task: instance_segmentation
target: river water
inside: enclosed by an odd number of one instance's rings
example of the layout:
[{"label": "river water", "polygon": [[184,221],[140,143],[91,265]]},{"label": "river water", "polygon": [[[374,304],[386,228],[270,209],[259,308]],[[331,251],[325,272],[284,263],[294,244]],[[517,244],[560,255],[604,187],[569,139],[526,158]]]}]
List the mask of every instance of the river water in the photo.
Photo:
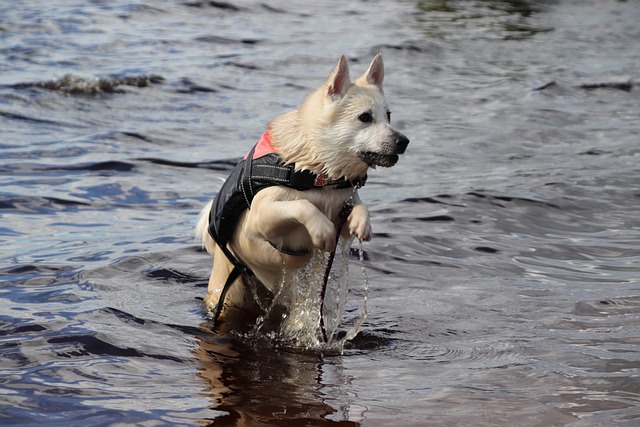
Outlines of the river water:
[{"label": "river water", "polygon": [[[633,425],[640,423],[640,193],[640,4],[636,1],[456,1],[252,2],[96,0],[0,2],[0,424],[9,426],[42,424],[51,426],[156,425],[568,426]],[[407,153],[394,168],[375,170],[360,195],[372,212],[374,240],[364,244],[369,316],[341,356],[294,351],[212,330],[201,307],[212,260],[193,240],[193,229],[200,207],[214,196],[234,163],[256,142],[270,118],[296,106],[310,90],[323,82],[342,52],[349,57],[353,75],[361,74],[375,53],[383,52],[386,66],[385,88],[396,127],[412,140]],[[363,302],[359,260],[351,258],[355,303]]]}]

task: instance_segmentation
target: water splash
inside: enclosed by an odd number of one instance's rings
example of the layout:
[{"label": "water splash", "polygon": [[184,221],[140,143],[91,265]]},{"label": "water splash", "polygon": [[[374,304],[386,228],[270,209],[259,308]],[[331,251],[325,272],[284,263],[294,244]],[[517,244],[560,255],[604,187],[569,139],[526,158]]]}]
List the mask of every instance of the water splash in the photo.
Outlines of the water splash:
[{"label": "water splash", "polygon": [[[320,293],[329,255],[318,250],[305,266],[295,271],[286,271],[283,263],[282,278],[271,304],[267,307],[263,307],[264,313],[257,321],[251,335],[253,339],[262,336],[274,341],[280,346],[306,351],[320,351],[324,353],[341,353],[346,342],[356,336],[367,315],[368,281],[364,261],[364,253],[360,241],[359,256],[362,271],[364,298],[362,305],[355,318],[346,318],[345,314],[349,293],[349,255],[353,239],[340,239],[337,247],[333,266],[329,276],[323,305]],[[320,327],[321,309],[328,337],[327,344],[322,338]],[[272,330],[273,321],[278,322],[278,327]]]},{"label": "water splash", "polygon": [[354,322],[354,326],[352,328],[345,336],[342,343],[344,345],[345,342],[351,340],[356,336],[368,314],[368,299],[369,283],[367,274],[365,266],[364,251],[362,246],[362,242],[360,239],[359,244],[359,250],[358,252],[363,282],[363,304],[360,313],[356,318]]}]

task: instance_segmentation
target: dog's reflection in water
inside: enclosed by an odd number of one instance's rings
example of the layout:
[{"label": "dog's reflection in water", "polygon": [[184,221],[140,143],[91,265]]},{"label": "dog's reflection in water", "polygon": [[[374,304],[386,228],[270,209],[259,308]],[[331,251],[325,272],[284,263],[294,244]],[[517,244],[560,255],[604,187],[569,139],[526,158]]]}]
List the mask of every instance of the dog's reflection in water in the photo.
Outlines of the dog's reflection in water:
[{"label": "dog's reflection in water", "polygon": [[[341,370],[339,358],[322,356],[318,354],[307,354],[274,348],[273,343],[247,342],[237,336],[237,331],[232,334],[221,333],[225,325],[218,325],[216,332],[201,337],[195,352],[198,362],[198,372],[205,383],[205,390],[210,396],[212,407],[219,415],[202,421],[201,425],[224,426],[245,426],[268,425],[297,426],[358,426],[357,422],[347,421],[347,397],[341,389],[348,381]],[[340,406],[334,407],[326,402],[341,402]]]}]

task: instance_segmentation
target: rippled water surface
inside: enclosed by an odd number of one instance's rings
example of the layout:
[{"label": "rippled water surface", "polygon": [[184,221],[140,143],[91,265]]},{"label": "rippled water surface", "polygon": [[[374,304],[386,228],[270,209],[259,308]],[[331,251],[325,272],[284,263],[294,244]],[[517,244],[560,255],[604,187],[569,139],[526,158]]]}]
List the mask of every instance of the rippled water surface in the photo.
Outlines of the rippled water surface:
[{"label": "rippled water surface", "polygon": [[[640,6],[637,1],[376,1],[332,2],[94,1],[0,2],[0,425],[399,425],[550,426],[638,425],[640,421],[640,101]],[[361,73],[376,52],[383,52],[386,66],[385,88],[397,127],[413,141],[396,168],[373,171],[361,195],[371,209],[375,238],[364,246],[369,286],[369,317],[341,357],[291,351],[212,330],[201,307],[212,259],[193,241],[192,232],[199,208],[215,195],[233,164],[256,142],[270,118],[293,107],[328,75],[341,52],[349,56],[354,76]],[[362,301],[358,259],[351,259],[356,304]]]}]

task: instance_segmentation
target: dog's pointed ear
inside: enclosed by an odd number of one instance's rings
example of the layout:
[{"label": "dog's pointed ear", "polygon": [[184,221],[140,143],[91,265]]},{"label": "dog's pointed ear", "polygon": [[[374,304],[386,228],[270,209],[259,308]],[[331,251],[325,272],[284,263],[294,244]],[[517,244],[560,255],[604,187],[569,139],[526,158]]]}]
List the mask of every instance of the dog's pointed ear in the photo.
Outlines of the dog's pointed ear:
[{"label": "dog's pointed ear", "polygon": [[338,99],[345,95],[351,83],[348,64],[345,56],[341,55],[337,64],[326,82],[327,94],[334,99]]},{"label": "dog's pointed ear", "polygon": [[379,52],[372,61],[368,69],[359,80],[358,82],[376,86],[382,90],[382,86],[384,78],[384,66],[382,56]]}]

